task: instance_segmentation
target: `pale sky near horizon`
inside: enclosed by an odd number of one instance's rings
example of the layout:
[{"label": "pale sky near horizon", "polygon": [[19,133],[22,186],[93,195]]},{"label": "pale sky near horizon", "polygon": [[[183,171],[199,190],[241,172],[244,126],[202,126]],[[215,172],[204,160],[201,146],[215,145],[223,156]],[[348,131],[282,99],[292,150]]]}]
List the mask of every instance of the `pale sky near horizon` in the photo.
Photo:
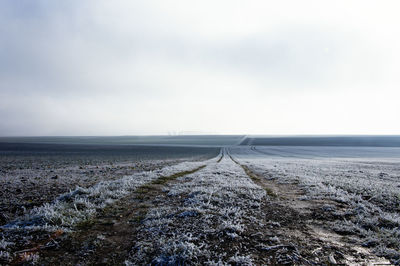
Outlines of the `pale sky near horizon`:
[{"label": "pale sky near horizon", "polygon": [[0,136],[41,135],[114,135],[165,134],[172,132],[235,134],[400,134],[400,15],[400,1],[351,1],[307,1],[204,0],[200,1],[178,0],[113,1],[103,0],[39,1],[0,0]]}]

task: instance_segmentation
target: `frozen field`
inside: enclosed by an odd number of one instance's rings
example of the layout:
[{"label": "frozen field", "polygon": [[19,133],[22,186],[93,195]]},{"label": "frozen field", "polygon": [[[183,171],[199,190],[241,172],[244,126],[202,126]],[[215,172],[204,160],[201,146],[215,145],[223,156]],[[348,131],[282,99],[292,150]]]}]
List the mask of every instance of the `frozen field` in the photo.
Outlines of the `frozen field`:
[{"label": "frozen field", "polygon": [[306,201],[312,200],[316,201],[321,200],[326,203],[323,207],[322,218],[326,217],[325,229],[330,229],[341,235],[352,236],[356,235],[358,243],[362,246],[371,248],[375,254],[389,258],[399,263],[400,251],[400,148],[384,147],[302,147],[280,146],[254,146],[242,148],[238,146],[229,150],[239,161],[264,178],[274,181],[279,184],[296,184],[303,192],[299,199]]},{"label": "frozen field", "polygon": [[[218,149],[197,151],[197,155],[189,155],[189,151],[182,150],[180,156],[152,161],[141,160],[143,167],[130,171],[113,172],[91,183],[54,195],[52,199],[36,205],[3,223],[0,233],[0,252],[2,263],[51,264],[166,265],[330,265],[338,263],[351,265],[400,264],[400,148],[378,147],[235,146]],[[88,178],[91,169],[105,169],[93,162],[92,166],[83,164],[80,179]],[[112,165],[124,167],[138,161],[124,156],[126,160]],[[69,163],[63,167],[57,164],[57,168],[79,170],[79,166]],[[45,163],[39,163],[38,170],[45,171]],[[24,170],[14,166],[16,172]],[[99,171],[92,176],[101,176]]]},{"label": "frozen field", "polygon": [[219,153],[219,148],[183,147],[166,147],[119,145],[82,145],[60,144],[56,145],[48,144],[18,143],[0,143],[0,225],[4,224],[27,211],[42,204],[55,200],[59,195],[77,187],[90,187],[102,181],[119,179],[124,176],[144,171],[155,170],[168,165],[172,165],[182,161],[199,160],[215,156]]}]

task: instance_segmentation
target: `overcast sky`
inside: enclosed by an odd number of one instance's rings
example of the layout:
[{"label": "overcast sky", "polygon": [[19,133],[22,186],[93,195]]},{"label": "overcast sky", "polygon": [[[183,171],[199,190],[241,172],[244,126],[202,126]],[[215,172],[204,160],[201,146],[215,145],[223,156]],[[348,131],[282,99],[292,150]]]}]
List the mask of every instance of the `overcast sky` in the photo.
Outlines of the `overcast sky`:
[{"label": "overcast sky", "polygon": [[0,4],[0,135],[111,135],[166,134],[170,132],[234,134],[400,134],[400,1],[348,1],[255,1],[251,0],[153,1],[105,1],[101,0],[85,1],[34,1],[2,0]]}]

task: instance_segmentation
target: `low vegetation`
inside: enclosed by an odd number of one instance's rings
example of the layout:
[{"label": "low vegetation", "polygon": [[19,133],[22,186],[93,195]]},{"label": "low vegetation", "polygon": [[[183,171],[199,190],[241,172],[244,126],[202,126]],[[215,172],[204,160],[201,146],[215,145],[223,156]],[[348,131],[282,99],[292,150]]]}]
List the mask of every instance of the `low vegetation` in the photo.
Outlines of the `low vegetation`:
[{"label": "low vegetation", "polygon": [[307,193],[301,197],[303,201],[318,200],[328,201],[318,214],[318,218],[324,220],[326,228],[334,231],[343,236],[358,236],[359,245],[372,249],[375,254],[386,257],[396,264],[400,264],[400,203],[399,192],[400,182],[399,178],[400,168],[396,159],[332,159],[263,158],[258,160],[246,160],[242,161],[249,169],[278,183],[285,184],[295,184],[302,188]]},{"label": "low vegetation", "polygon": [[[381,256],[385,257],[395,264],[400,264],[400,201],[399,186],[400,169],[396,158],[309,158],[290,155],[285,148],[264,149],[241,146],[233,148],[223,148],[220,156],[204,161],[186,161],[176,164],[139,171],[98,182],[86,187],[80,186],[59,195],[53,200],[26,210],[25,214],[2,225],[0,232],[0,263],[5,264],[52,264],[56,262],[78,264],[114,264],[139,265],[143,264],[166,265],[291,265],[387,263]],[[77,166],[76,170],[86,170],[88,166]],[[277,152],[279,156],[266,154],[272,151]]]}]

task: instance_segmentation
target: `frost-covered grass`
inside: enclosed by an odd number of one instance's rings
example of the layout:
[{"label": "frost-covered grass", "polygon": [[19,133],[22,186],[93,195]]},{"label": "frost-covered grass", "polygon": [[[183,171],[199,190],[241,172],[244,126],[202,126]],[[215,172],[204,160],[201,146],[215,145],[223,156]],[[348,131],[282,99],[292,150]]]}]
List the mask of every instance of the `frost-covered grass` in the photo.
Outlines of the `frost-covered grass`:
[{"label": "frost-covered grass", "polygon": [[78,187],[72,191],[59,196],[53,203],[47,203],[42,206],[35,208],[28,214],[24,218],[3,226],[4,229],[21,228],[28,229],[40,226],[57,226],[70,228],[93,217],[97,212],[97,210],[102,209],[129,194],[140,186],[151,182],[159,178],[172,175],[183,171],[187,171],[200,166],[204,163],[202,162],[184,162],[179,164],[165,167],[159,170],[137,173],[133,175],[127,176],[117,180],[107,181],[103,181],[91,187],[87,188]]},{"label": "frost-covered grass", "polygon": [[228,244],[233,241],[243,241],[243,234],[247,231],[246,223],[262,223],[253,215],[259,211],[262,198],[266,196],[265,191],[251,180],[241,168],[226,156],[220,162],[216,162],[197,172],[180,178],[172,185],[166,187],[164,192],[168,195],[168,201],[150,209],[146,216],[142,225],[140,237],[143,241],[138,241],[131,254],[130,260],[125,264],[132,265],[151,263],[158,265],[172,265],[195,264],[197,260],[212,265],[223,265],[229,263],[239,263],[243,265],[252,265],[251,255],[236,247]]},{"label": "frost-covered grass", "polygon": [[[65,232],[77,229],[82,225],[89,224],[93,219],[99,210],[103,209],[131,193],[141,186],[164,178],[195,169],[204,164],[204,162],[183,162],[176,165],[170,166],[154,171],[141,172],[115,180],[103,181],[91,187],[87,188],[78,187],[68,193],[60,195],[54,202],[45,204],[39,207],[33,209],[23,217],[1,227],[2,228],[0,245],[1,259],[4,261],[9,261],[13,258],[10,247],[14,244],[11,240],[6,240],[4,236],[8,237],[12,239],[17,236],[12,233],[21,232],[24,236],[29,238],[29,232],[43,231],[52,232],[61,229]],[[35,261],[36,257],[26,258]],[[210,160],[210,162],[216,162],[216,158]]]},{"label": "frost-covered grass", "polygon": [[54,201],[58,195],[69,192],[78,186],[87,188],[105,180],[116,180],[128,175],[143,171],[154,170],[183,161],[204,160],[214,157],[219,153],[219,147],[190,147],[158,146],[106,145],[99,144],[93,145],[69,145],[15,143],[0,143],[0,226],[5,224],[21,216],[32,209],[45,203]]},{"label": "frost-covered grass", "polygon": [[[21,168],[13,169],[12,165],[8,168],[4,167],[0,167],[0,225],[3,225],[25,214],[34,208],[40,206],[45,203],[52,202],[60,195],[75,189],[78,186],[86,188],[90,187],[102,181],[113,180],[117,180],[123,177],[144,171],[159,169],[168,165],[172,165],[178,163],[178,161],[166,160],[148,160],[144,162],[140,162],[136,161],[127,163],[123,162],[115,161],[111,163],[96,165],[87,165],[78,163],[73,166],[66,165],[61,162],[56,163],[50,160],[45,167],[38,162],[38,164],[22,163],[22,158],[15,164]],[[5,158],[0,158],[0,163],[4,163]]]},{"label": "frost-covered grass", "polygon": [[3,261],[8,262],[11,256],[9,252],[7,251],[7,247],[11,246],[15,243],[7,241],[3,237],[0,241],[0,262]]},{"label": "frost-covered grass", "polygon": [[[337,219],[331,222],[332,229],[343,234],[356,234],[362,238],[362,245],[373,248],[377,255],[384,256],[400,264],[400,168],[399,159],[393,158],[317,158],[315,153],[312,158],[304,158],[286,157],[255,156],[255,151],[239,154],[239,161],[266,178],[276,180],[277,182],[297,184],[305,190],[306,194],[301,198],[305,200],[312,199],[332,200],[345,205],[345,209],[339,210],[327,208],[327,212],[333,213]],[[268,148],[264,148],[265,153]]]}]

